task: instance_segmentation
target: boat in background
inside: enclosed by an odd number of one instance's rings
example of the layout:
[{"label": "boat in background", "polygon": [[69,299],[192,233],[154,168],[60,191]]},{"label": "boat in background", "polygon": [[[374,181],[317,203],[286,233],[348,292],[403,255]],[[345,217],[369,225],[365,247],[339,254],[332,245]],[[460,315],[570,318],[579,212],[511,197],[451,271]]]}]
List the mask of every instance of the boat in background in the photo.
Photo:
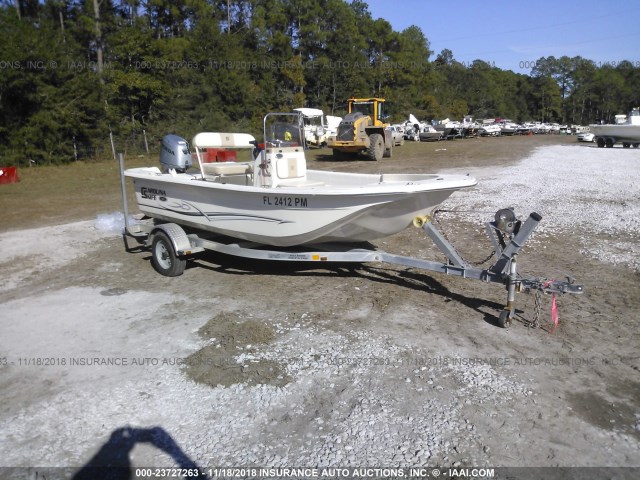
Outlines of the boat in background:
[{"label": "boat in background", "polygon": [[615,143],[621,142],[624,148],[628,148],[632,146],[636,148],[640,147],[640,109],[637,107],[632,109],[628,116],[622,115],[616,115],[616,124],[595,124],[589,126],[590,130],[595,136],[595,140],[599,148],[606,147],[612,148]]},{"label": "boat in background", "polygon": [[518,125],[508,119],[496,119],[496,123],[500,128],[500,135],[515,135],[518,131]]},{"label": "boat in background", "polygon": [[337,116],[325,115],[321,109],[311,108],[297,108],[293,111],[301,113],[303,124],[304,138],[307,145],[312,146],[322,147],[326,146],[328,138],[337,134],[337,128],[343,118]]},{"label": "boat in background", "polygon": [[478,123],[474,121],[471,116],[468,115],[463,118],[461,125],[462,131],[462,136],[467,138],[474,137],[478,135]]},{"label": "boat in background", "polygon": [[407,140],[420,141],[420,133],[423,132],[428,125],[426,122],[422,122],[417,119],[413,114],[409,114],[408,120],[401,124],[404,128],[404,138]]},{"label": "boat in background", "polygon": [[461,136],[462,127],[460,122],[452,121],[448,118],[441,120],[432,122],[432,126],[437,130],[442,132],[442,139],[452,139]]},{"label": "boat in background", "polygon": [[425,125],[422,131],[420,131],[419,136],[420,141],[424,142],[433,141],[438,141],[444,138],[443,131],[437,130],[431,125]]},{"label": "boat in background", "polygon": [[[199,170],[192,170],[192,157],[188,142],[175,134],[163,138],[160,161],[164,168],[148,167],[127,169],[123,174],[133,180],[139,210],[160,222],[167,222],[261,244],[283,247],[331,242],[350,243],[371,241],[397,233],[409,227],[415,218],[423,215],[441,203],[457,190],[477,185],[476,179],[467,175],[411,174],[365,174],[312,170],[307,168],[299,113],[275,113],[265,116],[262,149],[251,134],[199,132],[191,142]],[[208,148],[239,150],[237,158],[245,154],[246,161],[208,163],[204,154]]]},{"label": "boat in background", "polygon": [[482,124],[478,127],[478,134],[481,136],[499,136],[501,133],[501,129],[499,125],[495,123],[493,119],[489,120],[483,120]]}]

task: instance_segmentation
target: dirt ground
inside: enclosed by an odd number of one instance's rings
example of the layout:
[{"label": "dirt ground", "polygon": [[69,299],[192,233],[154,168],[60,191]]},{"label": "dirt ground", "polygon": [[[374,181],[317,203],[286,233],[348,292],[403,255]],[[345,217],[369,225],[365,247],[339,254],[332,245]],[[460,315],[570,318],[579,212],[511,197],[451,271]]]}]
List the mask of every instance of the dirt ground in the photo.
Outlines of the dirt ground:
[{"label": "dirt ground", "polygon": [[[381,265],[312,267],[245,261],[208,253],[190,262],[183,276],[168,279],[152,271],[149,252],[126,253],[121,237],[93,229],[94,212],[84,212],[63,226],[0,232],[3,277],[0,281],[0,386],[4,396],[0,410],[0,466],[77,467],[98,465],[124,427],[136,432],[159,427],[174,445],[146,439],[126,450],[121,465],[148,466],[185,465],[185,457],[201,466],[486,467],[638,467],[615,478],[637,478],[640,466],[640,370],[638,316],[640,304],[639,271],[625,264],[607,263],[584,253],[584,243],[614,239],[588,231],[545,230],[519,257],[520,270],[551,278],[569,274],[585,285],[584,295],[558,296],[559,326],[551,328],[551,296],[543,296],[539,328],[530,328],[536,312],[536,295],[517,294],[517,318],[509,330],[495,326],[507,295],[500,285]],[[372,172],[470,172],[479,179],[497,176],[541,146],[576,144],[575,137],[537,136],[461,140],[433,143],[407,143],[382,162],[334,161],[326,150],[310,152],[309,168]],[[442,216],[442,227],[466,259],[482,260],[492,251],[482,226],[457,213]],[[384,251],[439,260],[442,256],[420,231],[412,228],[375,244]],[[639,202],[638,190],[629,193],[629,202]],[[121,358],[120,363],[105,365],[104,359]],[[638,247],[637,234],[625,239]],[[457,192],[456,201],[464,204],[464,192]]]}]

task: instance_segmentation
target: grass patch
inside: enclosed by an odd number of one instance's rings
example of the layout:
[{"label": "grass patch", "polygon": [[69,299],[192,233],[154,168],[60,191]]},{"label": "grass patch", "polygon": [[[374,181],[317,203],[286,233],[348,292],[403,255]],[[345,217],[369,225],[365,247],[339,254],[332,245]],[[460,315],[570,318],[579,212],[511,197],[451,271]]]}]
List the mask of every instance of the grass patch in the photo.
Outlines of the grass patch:
[{"label": "grass patch", "polygon": [[[6,231],[52,225],[95,218],[98,214],[122,210],[118,161],[109,160],[86,162],[81,161],[62,166],[40,166],[18,169],[20,183],[0,185],[0,231]],[[139,166],[156,165],[156,155],[130,157],[125,159],[125,168]],[[130,209],[135,209],[135,200],[132,190],[129,194]]]}]

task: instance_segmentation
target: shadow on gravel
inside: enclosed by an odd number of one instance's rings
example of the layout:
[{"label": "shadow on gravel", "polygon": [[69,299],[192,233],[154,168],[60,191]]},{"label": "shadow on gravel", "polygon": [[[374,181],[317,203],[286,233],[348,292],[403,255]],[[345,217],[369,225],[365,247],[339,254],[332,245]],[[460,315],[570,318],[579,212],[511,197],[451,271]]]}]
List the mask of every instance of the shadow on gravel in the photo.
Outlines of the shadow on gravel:
[{"label": "shadow on gravel", "polygon": [[633,385],[635,384],[635,392],[629,397],[623,400],[615,401],[608,400],[594,392],[586,391],[569,392],[567,396],[572,408],[571,413],[576,416],[596,427],[606,431],[616,432],[634,437],[640,441],[640,431],[638,427],[637,409],[638,401],[637,393],[640,389],[640,383],[635,382],[631,382],[629,390],[634,391]]},{"label": "shadow on gravel", "polygon": [[[428,292],[442,297],[449,301],[455,301],[483,315],[483,320],[491,325],[498,327],[498,316],[504,305],[482,298],[472,297],[453,292],[437,280],[427,274],[413,271],[404,270],[398,271],[385,269],[378,267],[364,266],[363,269],[383,278],[379,279],[375,277],[366,277],[372,280],[387,283],[392,283],[416,290]],[[495,315],[486,311],[487,308],[495,310]]]},{"label": "shadow on gravel", "polygon": [[126,427],[114,430],[108,440],[88,463],[84,466],[73,476],[73,480],[126,480],[139,478],[131,464],[130,453],[138,443],[148,443],[168,454],[176,463],[180,469],[191,471],[195,474],[197,469],[198,478],[208,478],[203,470],[192,460],[187,456],[168,433],[160,427],[155,427],[148,429],[142,429]]},{"label": "shadow on gravel", "polygon": [[[451,291],[444,285],[426,272],[387,268],[371,264],[353,263],[339,263],[335,262],[322,264],[306,262],[290,262],[260,261],[240,258],[213,252],[209,252],[187,265],[187,268],[202,268],[226,274],[239,275],[263,275],[297,277],[357,277],[380,283],[397,285],[417,291],[426,292],[440,296],[449,301],[455,301],[483,315],[484,321],[490,325],[498,327],[498,316],[504,305],[487,299],[468,296]],[[518,309],[515,313],[522,313]],[[493,312],[487,312],[488,308]]]}]

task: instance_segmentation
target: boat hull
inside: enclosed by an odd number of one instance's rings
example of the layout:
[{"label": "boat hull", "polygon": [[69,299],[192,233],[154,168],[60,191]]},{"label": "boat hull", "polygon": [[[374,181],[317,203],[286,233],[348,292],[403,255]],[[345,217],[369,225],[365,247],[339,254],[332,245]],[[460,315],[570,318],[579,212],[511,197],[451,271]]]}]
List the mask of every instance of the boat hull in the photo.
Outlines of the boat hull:
[{"label": "boat hull", "polygon": [[640,125],[631,125],[621,124],[619,125],[590,125],[590,130],[596,137],[613,138],[619,142],[640,143]]},{"label": "boat hull", "polygon": [[373,175],[307,171],[307,185],[282,188],[267,188],[219,183],[202,180],[199,175],[180,174],[176,175],[162,174],[156,169],[129,169],[124,174],[133,179],[139,209],[150,217],[257,243],[282,247],[333,242],[359,242],[370,241],[392,235],[407,228],[416,216],[424,214],[442,202],[458,189],[473,186],[477,182],[472,177],[443,175],[383,175]]},{"label": "boat hull", "polygon": [[427,142],[432,141],[438,141],[442,139],[443,137],[443,133],[439,131],[434,131],[436,132],[421,132],[419,135],[420,142],[421,141]]}]

